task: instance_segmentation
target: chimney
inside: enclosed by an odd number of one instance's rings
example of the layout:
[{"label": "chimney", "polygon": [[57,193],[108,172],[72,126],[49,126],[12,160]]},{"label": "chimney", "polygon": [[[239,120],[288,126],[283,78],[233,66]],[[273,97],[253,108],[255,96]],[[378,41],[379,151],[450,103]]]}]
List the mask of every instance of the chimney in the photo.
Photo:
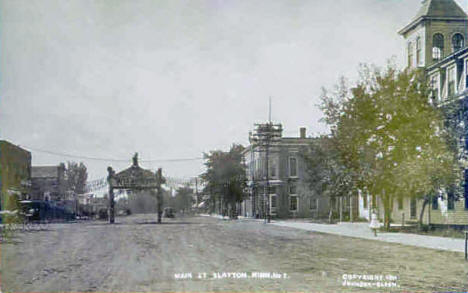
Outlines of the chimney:
[{"label": "chimney", "polygon": [[306,137],[306,129],[305,127],[301,127],[300,130],[300,137],[301,139],[305,139]]}]

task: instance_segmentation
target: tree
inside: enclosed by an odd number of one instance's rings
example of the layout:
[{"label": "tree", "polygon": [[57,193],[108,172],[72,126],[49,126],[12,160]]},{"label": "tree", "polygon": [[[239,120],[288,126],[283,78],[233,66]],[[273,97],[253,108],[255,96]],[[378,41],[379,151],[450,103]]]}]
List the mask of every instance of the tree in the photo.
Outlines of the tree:
[{"label": "tree", "polygon": [[341,160],[351,172],[354,188],[366,189],[373,195],[372,204],[375,208],[375,195],[381,197],[384,207],[384,223],[386,228],[390,228],[392,203],[395,198],[425,198],[429,194],[438,192],[441,188],[459,184],[461,173],[455,151],[450,146],[451,135],[444,126],[444,116],[441,110],[429,102],[429,90],[423,71],[399,71],[391,64],[384,70],[369,66],[361,66],[360,79],[354,87],[349,88],[342,79],[334,93],[324,92],[322,107],[336,143]]},{"label": "tree", "polygon": [[75,194],[80,194],[85,193],[86,183],[88,174],[87,173],[87,169],[85,165],[81,162],[79,164],[75,162],[68,162],[65,170],[67,190],[71,191]]},{"label": "tree", "polygon": [[223,213],[230,208],[230,216],[236,218],[237,216],[237,203],[241,202],[244,198],[244,193],[246,182],[245,166],[243,162],[243,158],[242,153],[244,149],[243,145],[233,144],[228,152],[219,151],[219,150],[209,152],[204,154],[206,170],[201,177],[206,183],[205,190],[210,193],[213,203],[217,200],[222,202]]},{"label": "tree", "polygon": [[128,196],[128,206],[132,213],[157,213],[157,199],[152,191],[144,190],[133,190]]},{"label": "tree", "polygon": [[177,210],[180,210],[185,211],[191,208],[192,206],[193,196],[194,194],[193,189],[188,186],[182,186],[184,187],[179,187],[176,192],[174,208]]},{"label": "tree", "polygon": [[341,160],[338,152],[336,138],[328,136],[321,136],[312,142],[302,154],[305,162],[307,175],[305,180],[310,190],[316,194],[321,194],[326,195],[329,199],[329,204],[330,208],[329,215],[329,221],[332,222],[333,212],[333,203],[342,196],[350,195],[353,189],[350,171]]}]

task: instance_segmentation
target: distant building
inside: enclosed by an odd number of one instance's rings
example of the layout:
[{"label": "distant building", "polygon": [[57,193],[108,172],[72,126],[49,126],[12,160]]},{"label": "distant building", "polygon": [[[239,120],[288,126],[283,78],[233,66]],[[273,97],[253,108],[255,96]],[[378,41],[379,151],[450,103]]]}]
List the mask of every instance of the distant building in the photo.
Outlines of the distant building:
[{"label": "distant building", "polygon": [[29,198],[29,196],[31,185],[31,153],[28,151],[5,140],[0,140],[0,179],[1,201],[1,209],[16,209],[15,201]]},{"label": "distant building", "polygon": [[33,166],[31,172],[32,190],[31,194],[33,199],[42,200],[50,200],[54,201],[67,200],[69,199],[66,190],[65,167],[63,164],[56,166]]},{"label": "distant building", "polygon": [[256,125],[255,131],[250,134],[250,144],[245,150],[243,155],[247,169],[248,187],[248,198],[241,203],[241,215],[249,217],[263,217],[268,208],[271,216],[280,218],[303,217],[319,218],[326,217],[328,213],[329,200],[323,196],[311,192],[306,181],[305,162],[301,155],[303,151],[315,138],[306,138],[306,129],[301,127],[299,137],[282,137],[282,125],[265,123]]}]

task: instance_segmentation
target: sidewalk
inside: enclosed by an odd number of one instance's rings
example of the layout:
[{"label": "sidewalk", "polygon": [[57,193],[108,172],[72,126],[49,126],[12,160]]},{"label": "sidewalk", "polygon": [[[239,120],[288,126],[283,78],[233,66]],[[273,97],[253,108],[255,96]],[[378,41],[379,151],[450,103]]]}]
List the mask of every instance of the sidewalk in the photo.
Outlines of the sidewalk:
[{"label": "sidewalk", "polygon": [[344,222],[336,224],[319,224],[303,222],[275,221],[270,224],[283,227],[287,227],[311,231],[351,237],[394,243],[434,249],[458,252],[464,252],[465,240],[461,239],[444,237],[430,236],[406,233],[387,233],[379,232],[377,237],[375,236],[369,227],[369,223],[346,223]]},{"label": "sidewalk", "polygon": [[[463,239],[422,235],[406,233],[392,233],[378,232],[378,236],[375,236],[369,227],[369,223],[355,223],[343,222],[336,224],[320,224],[296,221],[288,221],[272,220],[269,225],[274,225],[282,227],[286,227],[304,230],[357,238],[407,245],[456,252],[464,252],[465,243]],[[253,221],[264,222],[264,219],[258,219],[239,217],[239,219]],[[224,217],[217,215],[199,214],[202,216],[215,217],[221,219]]]}]

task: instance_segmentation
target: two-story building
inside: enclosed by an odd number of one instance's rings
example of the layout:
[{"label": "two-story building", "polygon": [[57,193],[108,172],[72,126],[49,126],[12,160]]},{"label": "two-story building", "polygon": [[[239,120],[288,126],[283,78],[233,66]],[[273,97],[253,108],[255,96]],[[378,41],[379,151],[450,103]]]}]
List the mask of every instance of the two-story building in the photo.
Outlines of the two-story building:
[{"label": "two-story building", "polygon": [[64,164],[61,164],[57,166],[33,166],[31,173],[32,189],[31,191],[32,199],[41,200],[49,200],[53,201],[68,200],[66,192],[66,187],[65,168]]},{"label": "two-story building", "polygon": [[241,203],[241,212],[242,216],[263,218],[268,211],[272,217],[285,218],[302,217],[318,218],[327,217],[329,201],[321,195],[315,194],[309,190],[306,180],[305,162],[301,154],[315,138],[306,137],[306,128],[301,128],[299,137],[282,137],[282,124],[265,123],[256,125],[254,131],[249,134],[250,145],[246,147],[244,153],[248,182],[248,198]]},{"label": "two-story building", "polygon": [[0,179],[1,201],[1,210],[13,210],[17,208],[17,203],[19,200],[28,199],[31,186],[31,154],[29,151],[25,150],[18,146],[4,140],[0,140]]}]

